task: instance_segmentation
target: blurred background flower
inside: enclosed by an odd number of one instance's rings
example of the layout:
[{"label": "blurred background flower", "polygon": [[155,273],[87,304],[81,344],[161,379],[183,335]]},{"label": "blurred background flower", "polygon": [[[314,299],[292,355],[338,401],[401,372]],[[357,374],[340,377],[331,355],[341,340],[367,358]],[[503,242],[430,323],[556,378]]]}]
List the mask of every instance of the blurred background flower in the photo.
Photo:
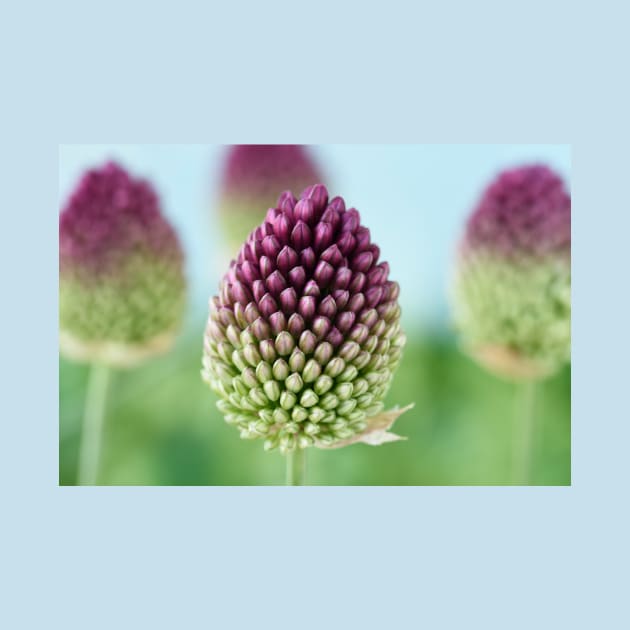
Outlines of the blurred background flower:
[{"label": "blurred background flower", "polygon": [[[385,449],[359,445],[348,448],[341,459],[337,453],[318,450],[309,455],[309,477],[323,484],[441,484],[510,483],[512,389],[460,354],[450,319],[446,287],[452,272],[452,258],[464,221],[489,181],[508,166],[530,163],[547,163],[570,185],[570,147],[566,145],[329,145],[308,147],[315,161],[335,182],[329,188],[332,197],[342,191],[347,204],[360,208],[362,220],[377,235],[382,258],[390,264],[401,287],[402,326],[409,340],[385,404],[415,401],[417,406],[397,420],[396,431],[410,438]],[[65,199],[83,169],[108,158],[118,160],[158,185],[166,216],[180,234],[186,254],[191,297],[184,335],[178,339],[175,351],[116,380],[116,397],[111,403],[105,441],[113,446],[105,451],[102,475],[103,483],[168,484],[281,484],[285,468],[282,456],[264,453],[257,442],[234,440],[233,429],[225,424],[206,386],[200,381],[200,339],[207,315],[208,297],[216,292],[223,269],[216,265],[216,253],[223,245],[218,209],[214,206],[213,229],[208,230],[208,205],[219,198],[226,146],[183,145],[65,145],[60,148],[60,196]],[[543,406],[532,483],[561,484],[570,482],[570,367],[565,367],[542,385]],[[74,483],[85,369],[60,359],[60,483]]]},{"label": "blurred background flower", "polygon": [[541,407],[536,401],[537,381],[556,373],[571,357],[571,201],[562,179],[546,166],[535,165],[514,168],[501,172],[488,187],[468,220],[457,254],[453,300],[455,317],[464,350],[484,367],[499,376],[517,382],[515,417],[513,424],[513,456],[514,482],[529,483],[532,462],[533,439],[539,425],[536,421]]},{"label": "blurred background flower", "polygon": [[182,321],[185,293],[183,254],[176,233],[161,213],[157,195],[147,181],[133,178],[117,164],[111,162],[100,168],[92,168],[84,174],[61,212],[59,224],[59,309],[60,349],[63,356],[90,364],[90,378],[86,388],[77,477],[78,483],[89,485],[97,484],[109,378],[109,366],[129,367],[171,348]]},{"label": "blurred background flower", "polygon": [[325,183],[324,178],[316,164],[310,148],[302,145],[235,145],[226,148],[222,168],[219,195],[216,209],[220,220],[223,238],[229,261],[235,255],[253,227],[261,223],[268,209],[275,206],[280,192],[290,189],[297,194],[312,183]]},{"label": "blurred background flower", "polygon": [[487,188],[469,219],[458,251],[454,293],[455,318],[466,350],[488,369],[501,376],[514,379],[537,379],[549,376],[570,359],[571,291],[571,201],[562,179],[545,166],[525,166],[502,172]]},{"label": "blurred background flower", "polygon": [[181,323],[184,310],[185,286],[183,271],[183,253],[174,230],[161,214],[158,199],[152,187],[145,181],[133,179],[123,168],[111,162],[100,168],[94,168],[85,173],[61,213],[59,227],[59,294],[60,346],[62,353],[72,359],[115,365],[131,365],[147,357],[167,350],[172,344]]}]

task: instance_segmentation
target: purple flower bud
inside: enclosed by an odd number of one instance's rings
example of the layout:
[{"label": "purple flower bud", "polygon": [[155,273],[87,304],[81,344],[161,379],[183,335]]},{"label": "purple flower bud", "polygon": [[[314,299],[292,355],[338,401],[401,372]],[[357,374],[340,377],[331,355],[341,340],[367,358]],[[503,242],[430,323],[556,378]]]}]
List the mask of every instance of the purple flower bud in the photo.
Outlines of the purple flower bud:
[{"label": "purple flower bud", "polygon": [[302,316],[297,313],[293,313],[289,318],[288,322],[287,327],[292,336],[297,340],[305,329],[305,322]]},{"label": "purple flower bud", "polygon": [[370,232],[368,228],[364,227],[360,227],[354,232],[355,240],[355,253],[366,251],[369,247],[371,243],[370,240]]},{"label": "purple flower bud", "polygon": [[253,281],[261,278],[261,271],[259,266],[255,265],[249,261],[244,261],[241,267],[241,281],[247,284],[252,285]]},{"label": "purple flower bud", "polygon": [[341,331],[339,332],[345,333],[350,330],[350,329],[354,323],[356,316],[352,311],[345,311],[338,314],[335,323],[336,327]]},{"label": "purple flower bud", "polygon": [[389,301],[397,301],[399,296],[400,288],[398,282],[387,282],[387,292],[386,299]]},{"label": "purple flower bud", "polygon": [[323,339],[327,335],[330,330],[332,326],[331,321],[326,317],[320,316],[316,316],[311,325],[311,329],[318,339]]},{"label": "purple flower bud", "polygon": [[321,219],[321,222],[325,222],[331,224],[334,231],[337,231],[341,223],[341,216],[340,212],[336,209],[329,205],[329,206],[324,212]]},{"label": "purple flower bud", "polygon": [[[276,336],[281,332],[286,329],[287,321],[285,315],[279,311],[272,314],[269,318],[269,322],[271,329]],[[266,338],[270,335],[268,335],[263,338]]]},{"label": "purple flower bud", "polygon": [[292,228],[292,224],[291,220],[287,214],[282,214],[278,217],[277,217],[273,224],[274,233],[280,242],[287,242],[290,232]]},{"label": "purple flower bud", "polygon": [[349,232],[344,232],[340,237],[337,243],[338,248],[344,256],[349,256],[355,250],[356,244],[356,239],[354,235]]},{"label": "purple flower bud", "polygon": [[281,248],[280,243],[278,239],[275,235],[270,235],[264,237],[261,242],[263,251],[270,259],[275,260]]},{"label": "purple flower bud", "polygon": [[337,310],[337,306],[334,298],[330,294],[321,301],[318,307],[318,312],[319,314],[332,320],[336,314]]},{"label": "purple flower bud", "polygon": [[272,296],[267,292],[258,303],[259,309],[263,317],[269,318],[270,316],[278,310],[278,306],[276,302]]},{"label": "purple flower bud", "polygon": [[298,266],[293,268],[288,275],[290,284],[295,287],[296,291],[300,291],[304,286],[306,282],[306,272],[302,266]]},{"label": "purple flower bud", "polygon": [[254,298],[257,303],[260,303],[263,297],[266,293],[266,288],[264,282],[261,280],[255,280],[252,284],[252,291]]},{"label": "purple flower bud", "polygon": [[232,301],[237,302],[244,306],[246,306],[252,299],[252,294],[246,286],[240,282],[235,282],[230,286],[231,292]]},{"label": "purple flower bud", "polygon": [[338,196],[331,200],[328,207],[336,211],[341,214],[346,210],[345,203],[342,197]]},{"label": "purple flower bud", "polygon": [[301,264],[307,271],[311,271],[314,267],[317,261],[316,255],[312,248],[308,247],[302,251],[300,255]]},{"label": "purple flower bud", "polygon": [[372,286],[367,290],[365,294],[366,304],[368,308],[376,307],[380,302],[383,296],[384,291],[382,287],[378,286]]},{"label": "purple flower bud", "polygon": [[272,272],[266,280],[266,287],[274,296],[278,296],[286,287],[286,282],[280,271],[276,270]]},{"label": "purple flower bud", "polygon": [[361,293],[355,293],[349,300],[347,304],[348,310],[356,313],[361,312],[366,301],[365,296]]},{"label": "purple flower bud", "polygon": [[281,212],[276,208],[269,208],[265,217],[265,223],[270,223],[272,226],[278,216],[281,216]]},{"label": "purple flower bud", "polygon": [[334,282],[333,284],[335,289],[339,289],[343,290],[348,288],[353,276],[352,271],[347,267],[339,267],[336,271]]},{"label": "purple flower bud", "polygon": [[350,299],[350,294],[348,290],[343,290],[335,289],[332,294],[332,296],[335,300],[338,311],[344,310]]},{"label": "purple flower bud", "polygon": [[365,273],[371,266],[373,261],[373,257],[372,253],[368,251],[364,251],[356,255],[352,258],[351,265],[352,269],[356,272],[361,272]]},{"label": "purple flower bud", "polygon": [[266,320],[260,317],[252,323],[252,330],[257,339],[261,341],[269,338],[271,333],[271,329],[269,325]]},{"label": "purple flower bud", "polygon": [[[360,218],[358,213],[356,209],[352,208],[343,214],[342,217],[341,232],[349,232],[356,233],[360,226]],[[355,239],[357,236],[355,233]]]},{"label": "purple flower bud", "polygon": [[389,272],[389,265],[386,263],[382,263],[374,267],[368,272],[367,277],[367,281],[369,285],[379,285],[383,284],[386,280]]},{"label": "purple flower bud", "polygon": [[316,184],[318,185],[310,186],[303,191],[302,198],[308,199],[313,202],[313,206],[318,216],[326,209],[328,201],[328,193],[325,187],[321,184]]},{"label": "purple flower bud", "polygon": [[297,223],[302,222],[309,224],[313,221],[315,216],[315,212],[314,205],[312,201],[308,199],[301,199],[297,203],[294,209],[293,214],[295,218]]},{"label": "purple flower bud", "polygon": [[345,259],[343,255],[336,244],[333,244],[320,254],[320,258],[325,261],[329,263],[334,269],[339,268],[343,264]]},{"label": "purple flower bud", "polygon": [[367,278],[364,273],[358,272],[353,275],[352,279],[348,288],[351,293],[355,293],[363,291],[366,285]]},{"label": "purple flower bud", "polygon": [[329,246],[332,240],[334,233],[333,227],[330,223],[324,222],[317,223],[315,230],[314,241],[314,248],[316,252],[321,251]]},{"label": "purple flower bud", "polygon": [[251,302],[245,307],[245,316],[248,322],[252,323],[260,317],[260,313],[255,303]]},{"label": "purple flower bud", "polygon": [[247,260],[254,263],[258,263],[260,257],[263,253],[261,241],[254,239],[250,240],[252,241],[247,242],[244,248],[245,255]]},{"label": "purple flower bud", "polygon": [[317,283],[318,287],[323,288],[327,288],[333,278],[335,271],[334,267],[330,264],[324,260],[320,260],[317,264],[314,274],[314,279]]},{"label": "purple flower bud", "polygon": [[301,251],[309,246],[311,242],[311,231],[308,225],[303,220],[298,220],[293,229],[291,235],[291,240],[295,249]]},{"label": "purple flower bud", "polygon": [[299,259],[297,254],[294,249],[288,246],[284,246],[278,255],[277,260],[277,266],[281,273],[285,275],[293,268],[297,265]]},{"label": "purple flower bud", "polygon": [[377,245],[371,244],[368,249],[372,254],[374,262],[375,261],[377,261],[380,257],[380,249]]},{"label": "purple flower bud", "polygon": [[281,292],[279,297],[281,306],[284,312],[288,315],[295,312],[298,303],[296,290],[292,287],[288,287]]},{"label": "purple flower bud", "polygon": [[292,212],[297,202],[297,200],[293,194],[289,191],[285,191],[279,196],[277,206],[282,212],[284,216],[292,214]]},{"label": "purple flower bud", "polygon": [[316,280],[312,279],[307,282],[302,293],[307,296],[312,296],[316,298],[319,298],[321,294],[320,288]]},{"label": "purple flower bud", "polygon": [[259,275],[264,279],[265,279],[277,268],[272,261],[268,256],[264,255],[260,257],[259,268]]},{"label": "purple flower bud", "polygon": [[388,280],[389,266],[379,260],[380,254],[355,209],[347,210],[341,197],[330,201],[323,185],[308,186],[299,200],[284,192],[273,210],[267,213],[267,221],[253,231],[225,276],[218,299],[212,302],[204,346],[204,378],[222,399],[221,410],[247,437],[264,437],[268,449],[278,445],[286,451],[301,445],[331,445],[364,429],[366,418],[378,411],[400,356],[404,338],[400,330],[399,285]]},{"label": "purple flower bud", "polygon": [[333,327],[330,331],[326,339],[332,346],[336,347],[340,345],[343,341],[344,337],[340,330],[336,327]]},{"label": "purple flower bud", "polygon": [[300,298],[298,305],[298,311],[301,315],[306,321],[310,321],[313,317],[316,311],[316,307],[317,305],[315,296],[307,296],[305,295]]}]

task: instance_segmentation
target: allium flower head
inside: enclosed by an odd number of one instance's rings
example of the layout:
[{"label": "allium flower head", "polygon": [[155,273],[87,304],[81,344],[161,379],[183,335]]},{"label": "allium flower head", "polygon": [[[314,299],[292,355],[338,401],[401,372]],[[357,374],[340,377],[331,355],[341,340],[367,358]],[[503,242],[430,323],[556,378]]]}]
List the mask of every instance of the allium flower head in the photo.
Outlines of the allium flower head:
[{"label": "allium flower head", "polygon": [[185,291],[182,251],[176,234],[161,213],[157,196],[149,183],[131,177],[118,165],[110,163],[103,167],[87,172],[68,201],[60,217],[59,231],[60,277],[60,343],[62,352],[71,358],[117,365],[131,364],[144,357],[169,349],[180,323],[184,309]]},{"label": "allium flower head", "polygon": [[219,216],[227,243],[232,255],[237,251],[253,227],[260,224],[264,217],[266,210],[274,205],[280,190],[301,190],[314,181],[321,181],[321,176],[306,147],[299,145],[233,145],[229,150],[225,160],[223,176],[220,185]]},{"label": "allium flower head", "polygon": [[466,348],[484,366],[501,375],[517,379],[533,379],[549,375],[570,359],[571,209],[570,196],[560,178],[546,166],[528,166],[502,172],[488,187],[468,221],[457,259],[454,299],[455,318]]},{"label": "allium flower head", "polygon": [[282,452],[310,446],[335,447],[359,441],[375,444],[398,438],[386,431],[400,411],[382,413],[384,397],[401,356],[405,338],[400,328],[399,285],[389,280],[389,265],[379,261],[380,249],[371,242],[369,229],[361,225],[358,210],[346,208],[341,196],[330,200],[324,185],[308,186],[298,201],[289,191],[281,194],[276,206],[268,211],[264,222],[249,235],[221,283],[219,295],[211,299],[204,349],[202,377],[220,397],[218,405],[228,422],[239,428],[242,438],[263,438],[267,449],[279,447]]}]

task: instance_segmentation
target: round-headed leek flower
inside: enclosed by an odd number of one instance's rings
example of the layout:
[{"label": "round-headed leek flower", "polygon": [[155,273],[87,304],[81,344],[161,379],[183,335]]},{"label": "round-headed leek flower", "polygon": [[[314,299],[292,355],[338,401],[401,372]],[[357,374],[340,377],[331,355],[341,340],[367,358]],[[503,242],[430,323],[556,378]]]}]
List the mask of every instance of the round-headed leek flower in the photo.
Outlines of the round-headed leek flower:
[{"label": "round-headed leek flower", "polygon": [[185,285],[182,250],[175,231],[161,213],[158,197],[148,182],[133,178],[118,165],[111,163],[85,174],[61,213],[59,227],[59,295],[60,347],[63,354],[73,359],[115,365],[131,365],[144,358],[168,350],[181,323],[185,300]]},{"label": "round-headed leek flower", "polygon": [[274,206],[277,199],[278,191],[287,190],[302,190],[314,181],[322,181],[321,176],[306,147],[299,145],[235,145],[230,147],[225,158],[220,186],[220,193],[218,211],[225,241],[231,257],[236,253],[251,230],[263,220],[267,209]]},{"label": "round-headed leek flower", "polygon": [[455,320],[466,349],[478,362],[499,375],[516,380],[544,378],[570,360],[571,276],[570,260],[571,242],[571,200],[562,180],[546,166],[528,166],[502,172],[488,187],[468,221],[458,254],[453,297]]},{"label": "round-headed leek flower", "polygon": [[360,441],[374,445],[399,438],[387,430],[404,409],[383,412],[383,400],[401,356],[405,338],[400,328],[399,285],[389,280],[389,265],[379,261],[380,249],[371,240],[369,229],[361,225],[357,209],[347,209],[341,196],[330,200],[324,185],[308,186],[298,201],[289,191],[281,194],[276,206],[268,210],[265,221],[250,234],[221,282],[219,295],[212,298],[205,338],[202,377],[220,397],[218,405],[228,423],[238,427],[242,438],[262,438],[266,449],[279,448],[283,453],[310,446],[333,448]]}]

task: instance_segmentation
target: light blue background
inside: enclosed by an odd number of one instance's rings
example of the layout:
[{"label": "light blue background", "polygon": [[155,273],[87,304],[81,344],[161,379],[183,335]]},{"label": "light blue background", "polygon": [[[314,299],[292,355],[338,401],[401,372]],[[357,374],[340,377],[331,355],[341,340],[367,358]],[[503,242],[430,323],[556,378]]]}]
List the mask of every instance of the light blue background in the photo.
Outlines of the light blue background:
[{"label": "light blue background", "polygon": [[[404,322],[409,333],[417,333],[421,326],[437,329],[448,328],[450,321],[447,302],[448,286],[453,254],[465,221],[483,189],[500,170],[516,165],[542,162],[554,168],[570,183],[570,147],[566,145],[332,145],[313,146],[310,153],[321,169],[332,195],[341,194],[349,206],[356,206],[392,270],[391,277],[400,282]],[[217,221],[218,182],[226,150],[224,146],[181,145],[65,145],[60,148],[60,202],[64,202],[85,170],[111,159],[117,160],[136,174],[149,178],[160,194],[165,212],[177,227],[185,246],[193,310],[205,313],[209,296],[215,293],[223,269],[220,225]]]},{"label": "light blue background", "polygon": [[[2,164],[4,228],[2,234],[4,375],[0,477],[2,485],[2,597],[0,625],[7,628],[373,628],[490,629],[627,628],[628,494],[627,332],[630,310],[626,293],[628,264],[627,160],[629,103],[626,74],[628,16],[621,3],[499,2],[409,4],[392,0],[384,7],[361,4],[347,10],[329,1],[299,9],[295,3],[173,4],[110,2],[101,5],[60,1],[56,3],[23,3],[2,9],[0,49],[4,80]],[[572,142],[573,237],[573,486],[569,488],[57,488],[57,261],[58,143],[103,142],[464,142]]]}]

